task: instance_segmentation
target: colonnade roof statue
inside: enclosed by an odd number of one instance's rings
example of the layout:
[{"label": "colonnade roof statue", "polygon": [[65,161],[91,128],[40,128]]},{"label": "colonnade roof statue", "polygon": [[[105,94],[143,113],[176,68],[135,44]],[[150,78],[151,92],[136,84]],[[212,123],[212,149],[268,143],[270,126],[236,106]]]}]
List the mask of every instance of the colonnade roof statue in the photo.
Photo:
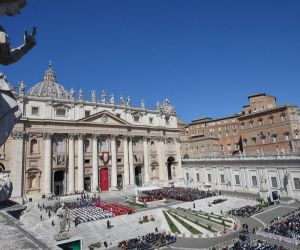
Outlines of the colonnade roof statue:
[{"label": "colonnade roof statue", "polygon": [[[11,88],[4,75],[0,73],[0,125],[1,129],[0,134],[0,146],[5,142],[16,122],[20,119],[21,115],[21,111],[12,93]],[[21,59],[25,54],[35,46],[36,42],[35,40],[36,28],[33,28],[32,34],[28,34],[25,30],[24,37],[24,43],[17,48],[11,48],[9,38],[2,26],[0,26],[0,64],[5,65],[9,65],[14,63]],[[19,13],[20,9],[26,5],[26,0],[0,0],[0,15],[3,16],[4,15],[13,16]]]},{"label": "colonnade roof statue", "polygon": [[[0,73],[0,146],[4,143],[12,130],[14,126],[20,118],[22,114],[20,109],[14,96],[11,88],[4,75],[5,74]],[[5,65],[9,65],[14,63],[21,59],[23,56],[35,46],[36,42],[35,40],[36,28],[33,28],[32,34],[28,34],[25,30],[24,37],[24,43],[20,46],[16,48],[11,48],[9,38],[2,26],[0,26],[0,64]],[[0,0],[0,16],[8,15],[9,16],[13,16],[19,13],[20,9],[26,5],[26,0]],[[0,202],[6,201],[10,198],[12,190],[12,185],[6,173],[2,173],[0,168]]]}]

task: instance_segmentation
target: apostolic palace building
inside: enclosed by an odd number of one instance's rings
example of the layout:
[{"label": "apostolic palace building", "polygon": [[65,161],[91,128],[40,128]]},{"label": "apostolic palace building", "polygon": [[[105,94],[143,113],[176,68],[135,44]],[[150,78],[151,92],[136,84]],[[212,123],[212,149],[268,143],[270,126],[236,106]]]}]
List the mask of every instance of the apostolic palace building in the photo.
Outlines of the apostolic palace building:
[{"label": "apostolic palace building", "polygon": [[[184,176],[186,185],[203,189],[207,188],[218,190],[244,192],[260,196],[263,190],[270,197],[273,192],[277,192],[281,197],[300,199],[300,112],[298,107],[294,105],[277,105],[275,97],[260,93],[248,97],[249,103],[243,107],[242,111],[230,116],[214,119],[206,117],[197,119],[186,125],[180,121],[179,125],[182,129],[181,142],[182,149]],[[268,188],[262,190],[263,185]]]},{"label": "apostolic palace building", "polygon": [[85,191],[97,192],[98,191],[115,190],[134,186],[151,185],[155,184],[166,185],[173,181],[182,181],[182,171],[179,139],[180,131],[177,125],[177,117],[174,108],[166,98],[162,103],[157,103],[154,109],[146,108],[143,99],[139,107],[132,107],[130,98],[121,97],[117,102],[113,94],[107,95],[104,89],[98,99],[93,89],[87,97],[81,88],[76,94],[74,89],[68,91],[57,81],[55,73],[50,65],[46,71],[43,80],[35,85],[26,92],[24,83],[20,83],[19,91],[15,93],[23,114],[7,141],[0,149],[0,165],[5,172],[9,173],[13,183],[13,189],[12,198],[16,198],[55,194],[60,195],[78,193]]}]

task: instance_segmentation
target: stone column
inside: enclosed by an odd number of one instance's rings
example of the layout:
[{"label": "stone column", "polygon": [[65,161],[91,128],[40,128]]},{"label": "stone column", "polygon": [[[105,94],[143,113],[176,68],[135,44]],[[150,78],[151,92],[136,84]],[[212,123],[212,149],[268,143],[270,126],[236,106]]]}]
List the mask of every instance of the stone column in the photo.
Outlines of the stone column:
[{"label": "stone column", "polygon": [[124,155],[124,187],[128,187],[130,182],[129,181],[129,164],[128,159],[129,161],[128,156],[128,140],[127,136],[125,136],[121,139],[123,140],[124,153],[123,151]]},{"label": "stone column", "polygon": [[130,174],[130,185],[135,185],[135,179],[134,181],[135,174],[134,170],[133,153],[133,138],[131,137],[129,137],[129,166],[130,172],[129,170]]},{"label": "stone column", "polygon": [[77,187],[77,191],[81,193],[84,191],[84,165],[83,144],[83,136],[84,135],[80,134],[78,136],[78,152],[77,156],[78,160],[78,165],[77,174],[78,180]]},{"label": "stone column", "polygon": [[74,194],[75,192],[75,161],[74,144],[74,135],[70,134],[69,137],[69,142],[68,140],[69,148],[69,165],[68,172],[69,182],[68,184],[69,188],[68,193],[70,194]]},{"label": "stone column", "polygon": [[157,143],[157,148],[156,150],[158,158],[159,168],[159,180],[160,182],[164,182],[167,181],[167,170],[165,158],[165,140],[163,137],[159,137]]},{"label": "stone column", "polygon": [[183,172],[181,158],[180,142],[179,138],[176,138],[175,141],[176,160],[178,162],[177,166],[176,177],[177,180],[183,181]]},{"label": "stone column", "polygon": [[111,190],[115,191],[116,189],[117,191],[117,158],[116,141],[116,137],[117,136],[113,135],[111,137]]},{"label": "stone column", "polygon": [[93,135],[92,140],[92,192],[96,192],[100,189],[98,189],[99,183],[98,158],[98,139],[97,135]]},{"label": "stone column", "polygon": [[13,171],[11,171],[10,175],[12,179],[13,184],[13,188],[11,196],[14,200],[23,203],[23,198],[22,200],[23,192],[23,187],[24,183],[23,181],[24,171],[23,167],[24,147],[24,136],[23,132],[15,132],[14,134],[13,132],[14,141],[13,146],[14,144],[13,153]]},{"label": "stone column", "polygon": [[53,192],[51,192],[52,176],[52,147],[51,149],[52,143],[51,138],[51,134],[45,134],[44,137],[44,161],[45,159],[44,168],[44,173],[43,171],[44,176],[43,180],[44,188],[44,193],[45,195],[49,195]]},{"label": "stone column", "polygon": [[148,143],[149,139],[146,137],[144,137],[143,140],[143,145],[144,161],[144,171],[145,177],[144,175],[145,180],[145,184],[146,184],[150,183],[149,172],[149,160]]}]

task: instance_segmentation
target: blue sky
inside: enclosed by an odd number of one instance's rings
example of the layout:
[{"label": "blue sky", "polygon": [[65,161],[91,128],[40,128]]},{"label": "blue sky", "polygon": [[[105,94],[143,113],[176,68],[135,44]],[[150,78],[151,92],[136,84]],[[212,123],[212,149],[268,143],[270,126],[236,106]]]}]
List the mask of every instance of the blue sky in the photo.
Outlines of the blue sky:
[{"label": "blue sky", "polygon": [[154,107],[157,100],[163,100],[166,96],[175,106],[179,117],[187,123],[201,116],[220,117],[238,112],[247,102],[247,96],[259,92],[264,92],[276,96],[279,104],[289,103],[299,105],[300,75],[300,1],[260,0],[243,1],[237,0],[109,0],[98,0],[74,1],[69,0],[31,0],[17,17],[1,17],[1,24],[5,27],[13,46],[17,46],[22,42],[24,29],[29,29],[33,26],[37,26],[37,46],[27,55],[16,64],[8,66],[0,66],[0,72],[5,72],[12,85],[24,79],[27,88],[40,81],[51,58],[59,82],[67,88],[84,89],[85,98],[90,98],[90,89],[96,89],[99,97],[102,89],[106,89],[108,93],[113,92],[118,100],[120,95],[130,96],[134,105],[139,105],[141,99],[145,97],[146,107]]}]

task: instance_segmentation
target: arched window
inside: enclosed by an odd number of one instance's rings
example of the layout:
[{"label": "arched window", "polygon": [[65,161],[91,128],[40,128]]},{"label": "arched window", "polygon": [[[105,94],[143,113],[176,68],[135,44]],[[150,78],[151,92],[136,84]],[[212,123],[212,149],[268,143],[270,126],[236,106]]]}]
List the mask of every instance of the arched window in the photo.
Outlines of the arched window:
[{"label": "arched window", "polygon": [[28,188],[31,189],[36,189],[37,187],[37,178],[35,174],[30,174],[28,177]]}]

